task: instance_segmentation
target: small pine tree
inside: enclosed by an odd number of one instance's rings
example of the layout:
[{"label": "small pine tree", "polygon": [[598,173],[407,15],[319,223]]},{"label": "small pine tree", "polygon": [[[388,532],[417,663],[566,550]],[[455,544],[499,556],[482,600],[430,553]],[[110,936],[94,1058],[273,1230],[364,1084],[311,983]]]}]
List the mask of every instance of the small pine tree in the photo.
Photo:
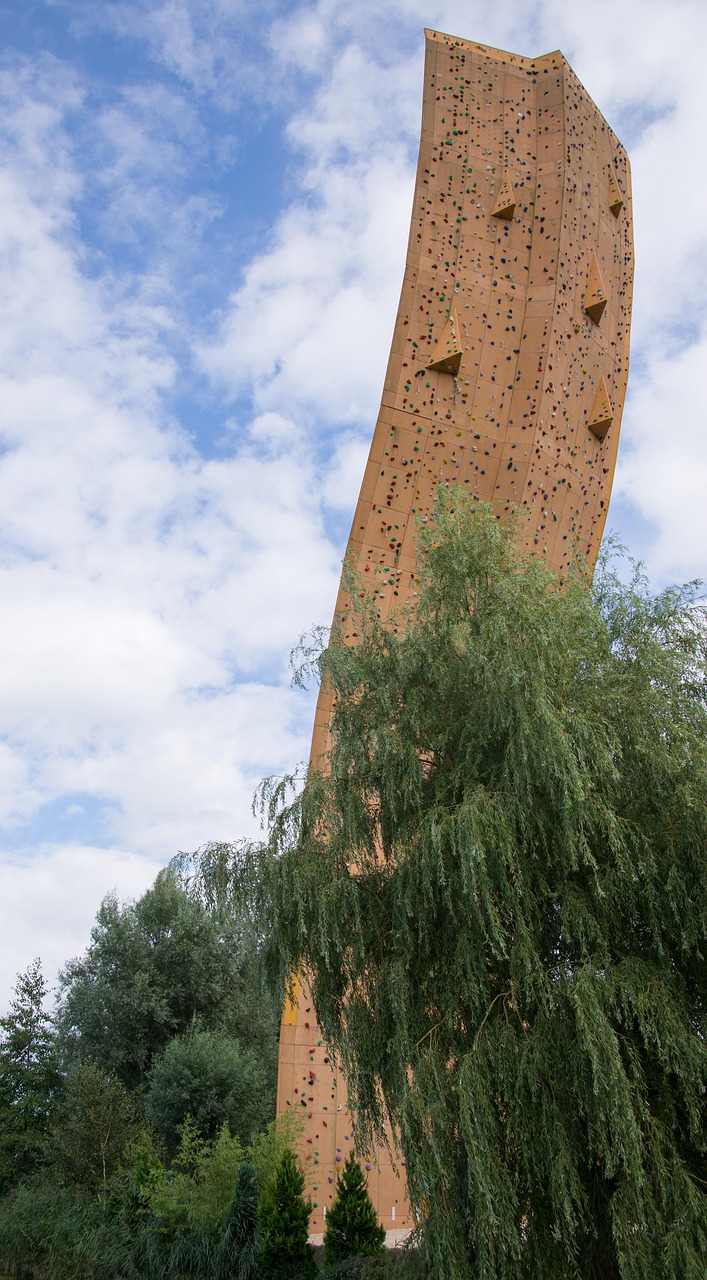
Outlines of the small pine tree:
[{"label": "small pine tree", "polygon": [[333,1204],[327,1215],[324,1242],[324,1261],[326,1266],[362,1254],[373,1257],[382,1251],[385,1239],[385,1232],[378,1221],[368,1190],[365,1176],[355,1155],[352,1151],[347,1159],[337,1185],[337,1193]]},{"label": "small pine tree", "polygon": [[296,1276],[307,1280],[317,1274],[314,1252],[308,1241],[308,1226],[312,1203],[304,1199],[304,1176],[291,1149],[286,1149],[278,1166],[273,1183],[263,1197],[260,1215],[260,1227],[262,1240],[258,1269],[260,1280],[288,1280]]}]

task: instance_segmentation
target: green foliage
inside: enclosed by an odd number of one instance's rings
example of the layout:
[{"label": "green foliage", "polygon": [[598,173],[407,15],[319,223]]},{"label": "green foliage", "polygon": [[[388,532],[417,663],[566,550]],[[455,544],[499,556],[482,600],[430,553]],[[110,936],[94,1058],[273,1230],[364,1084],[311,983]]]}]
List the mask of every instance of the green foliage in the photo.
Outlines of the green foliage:
[{"label": "green foliage", "polygon": [[0,1021],[0,1192],[31,1172],[40,1161],[51,1115],[60,1091],[61,1080],[58,1068],[52,1019],[43,1008],[47,990],[42,974],[40,960],[36,959],[23,974],[18,977],[10,1010]]},{"label": "green foliage", "polygon": [[267,862],[263,858],[263,845],[246,840],[228,843],[208,843],[191,854],[181,854],[170,862],[170,871],[192,900],[196,901],[216,924],[238,960],[240,1023],[233,1030],[243,1045],[253,1045],[276,1074],[279,1034],[286,975],[274,932],[274,905],[269,878],[263,874]]},{"label": "green foliage", "polygon": [[[430,1280],[430,1272],[425,1262],[418,1245],[419,1231],[413,1231],[403,1243],[387,1252],[382,1273],[384,1280]],[[380,1266],[380,1258],[370,1264],[375,1268]],[[374,1273],[378,1280],[381,1274],[377,1269]]]},{"label": "green foliage", "polygon": [[186,1123],[177,1160],[173,1168],[147,1186],[144,1199],[151,1216],[146,1215],[135,1247],[135,1262],[139,1272],[151,1277],[209,1276],[214,1280],[231,1280],[231,1276],[251,1276],[252,1260],[259,1246],[257,1227],[257,1188],[255,1174],[238,1139],[231,1137],[226,1125],[213,1143],[204,1143],[191,1124]]},{"label": "green foliage", "polygon": [[[361,1253],[344,1259],[329,1266],[321,1273],[321,1280],[430,1280],[430,1273],[417,1246],[417,1235],[414,1231],[400,1244],[390,1249],[385,1248],[373,1255]],[[468,1280],[477,1280],[477,1272],[471,1272]]]},{"label": "green foliage", "polygon": [[136,1138],[138,1131],[138,1119],[127,1091],[118,1081],[111,1079],[92,1062],[75,1068],[66,1078],[65,1097],[55,1116],[48,1145],[48,1154],[53,1168],[65,1182],[94,1194],[104,1194],[110,1180],[118,1170],[127,1148]]},{"label": "green foliage", "polygon": [[[263,1125],[273,1110],[282,983],[265,961],[268,938],[247,895],[223,897],[207,888],[213,857],[181,858],[137,903],[119,904],[113,895],[103,900],[86,954],[67,965],[62,976],[62,997],[57,1016],[58,1040],[42,1005],[46,993],[38,960],[20,980],[11,1012],[0,1023],[0,1193],[13,1189],[0,1202],[0,1255],[59,1280],[180,1280],[184,1276],[215,1276],[218,1266],[237,1273],[234,1250],[239,1228],[234,1203],[242,1162],[251,1153],[259,1186],[271,1184],[293,1125]],[[145,1127],[145,1107],[154,1118],[159,1134]],[[229,867],[233,870],[235,846],[228,846]],[[177,1152],[172,1168],[162,1161]],[[168,1149],[156,1148],[161,1133]]]},{"label": "green foliage", "polygon": [[133,1139],[126,1143],[119,1171],[119,1175],[115,1180],[116,1199],[120,1202],[120,1208],[127,1222],[137,1226],[148,1219],[153,1198],[163,1183],[165,1170],[154,1134],[150,1129],[144,1127],[139,1129]]},{"label": "green foliage", "polygon": [[57,1018],[66,1057],[75,1061],[92,1061],[130,1088],[144,1087],[152,1062],[173,1037],[185,1034],[192,1026],[227,1032],[245,1046],[254,1046],[269,1069],[268,1094],[274,1096],[277,1013],[270,1005],[257,1003],[258,992],[249,987],[249,960],[243,951],[236,921],[229,929],[178,882],[174,873],[165,870],[137,903],[120,904],[111,894],[102,902],[86,955],[68,963],[61,976],[63,992]]},{"label": "green foliage", "polygon": [[359,1254],[335,1263],[325,1269],[322,1280],[369,1280],[369,1267],[370,1259],[363,1255]]},{"label": "green foliage", "polygon": [[259,1218],[262,1240],[257,1272],[262,1280],[288,1280],[298,1275],[305,1280],[317,1274],[313,1250],[308,1241],[311,1202],[304,1199],[304,1176],[298,1165],[294,1151],[287,1149],[284,1153],[271,1186],[261,1199]]},{"label": "green foliage", "polygon": [[170,871],[192,899],[200,903],[210,916],[219,921],[223,929],[233,933],[249,957],[252,971],[250,981],[256,972],[261,982],[260,996],[268,999],[270,989],[274,989],[278,1007],[282,1002],[282,982],[272,983],[263,960],[270,962],[278,957],[269,947],[274,926],[272,898],[262,880],[261,845],[247,840],[228,843],[210,842],[191,854],[180,854],[170,862]]},{"label": "green foliage", "polygon": [[181,1280],[187,1276],[222,1280],[251,1275],[259,1241],[253,1206],[257,1206],[258,1186],[272,1186],[293,1126],[280,1123],[257,1137],[257,1143],[247,1151],[224,1129],[213,1143],[205,1143],[187,1123],[176,1163],[169,1171],[160,1161],[151,1132],[142,1129],[125,1148],[121,1164],[97,1195],[84,1183],[63,1184],[51,1166],[0,1201],[0,1256],[24,1268],[34,1267],[49,1280]]},{"label": "green foliage", "polygon": [[387,1264],[388,1260],[381,1257],[374,1258],[369,1255],[359,1254],[342,1260],[328,1267],[322,1275],[322,1280],[382,1280],[390,1274],[390,1270]]},{"label": "green foliage", "polygon": [[47,1280],[147,1280],[136,1272],[133,1260],[133,1242],[123,1223],[105,1201],[79,1196],[72,1190],[58,1185],[49,1177],[24,1184],[0,1203],[0,1255],[30,1275],[40,1276]]},{"label": "green foliage", "polygon": [[245,1158],[244,1149],[239,1139],[232,1136],[225,1125],[214,1142],[208,1143],[201,1139],[191,1122],[187,1121],[184,1126],[176,1161],[170,1171],[164,1170],[162,1179],[154,1184],[150,1195],[149,1206],[162,1232],[171,1237],[195,1228],[204,1227],[213,1232],[221,1231],[232,1202],[240,1168]]},{"label": "green foliage", "polygon": [[272,1110],[267,1068],[254,1048],[244,1048],[226,1032],[202,1031],[191,1028],[183,1035],[172,1039],[155,1061],[150,1072],[146,1098],[147,1112],[170,1152],[176,1150],[184,1120],[189,1115],[199,1135],[206,1139],[214,1137],[225,1123],[245,1143],[255,1131],[262,1128]]},{"label": "green foliage", "polygon": [[359,1255],[372,1256],[382,1251],[385,1239],[385,1232],[379,1222],[369,1195],[365,1175],[353,1151],[347,1157],[341,1174],[337,1180],[336,1195],[331,1208],[327,1214],[324,1241],[324,1261],[327,1266]]},{"label": "green foliage", "polygon": [[255,1171],[251,1165],[244,1163],[239,1170],[237,1187],[222,1239],[215,1259],[214,1280],[255,1280],[260,1244],[260,1236],[258,1228],[258,1198]]},{"label": "green foliage", "polygon": [[169,1171],[163,1168],[161,1178],[151,1176],[146,1186],[147,1204],[161,1231],[170,1237],[195,1228],[203,1228],[217,1234],[222,1230],[234,1197],[240,1168],[244,1162],[253,1168],[259,1193],[264,1193],[272,1184],[285,1150],[291,1150],[300,1127],[289,1117],[281,1117],[253,1139],[252,1144],[247,1148],[224,1126],[213,1142],[206,1142],[200,1137],[191,1121],[185,1123],[176,1159]]},{"label": "green foliage", "polygon": [[295,1114],[289,1112],[273,1119],[267,1127],[253,1137],[247,1151],[247,1161],[254,1167],[259,1192],[261,1196],[267,1193],[274,1181],[278,1169],[286,1152],[297,1150],[303,1134],[303,1121]]},{"label": "green foliage", "polygon": [[271,874],[283,959],[309,973],[319,1024],[344,1066],[362,1147],[383,1138],[387,1122],[400,1137],[413,1205],[424,1218],[424,1249],[434,1277],[459,1280],[477,1272],[488,1280],[701,1279],[707,1254],[705,1084],[707,1073],[707,626],[693,589],[671,589],[652,599],[638,574],[625,586],[604,566],[592,588],[578,572],[559,584],[541,563],[518,555],[513,531],[454,491],[440,498],[434,522],[420,529],[416,612],[383,627],[371,596],[350,579],[355,648],[335,629],[318,669],[335,697],[328,771],[310,768],[303,794],[292,802],[283,783],[263,792],[271,823]]}]

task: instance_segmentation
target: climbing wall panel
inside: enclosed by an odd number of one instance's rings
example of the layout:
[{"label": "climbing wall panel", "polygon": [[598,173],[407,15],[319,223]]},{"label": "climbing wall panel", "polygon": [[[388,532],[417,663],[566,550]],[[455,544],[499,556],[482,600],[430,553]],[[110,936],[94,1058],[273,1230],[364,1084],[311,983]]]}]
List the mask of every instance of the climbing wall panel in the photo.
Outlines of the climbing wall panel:
[{"label": "climbing wall panel", "polygon": [[[625,152],[559,51],[532,60],[427,30],[421,142],[404,279],[380,410],[348,544],[385,620],[416,593],[415,529],[432,514],[438,484],[458,485],[494,505],[499,519],[518,510],[522,542],[561,573],[578,554],[593,566],[606,518],[627,379],[633,262],[630,173]],[[278,1110],[296,1109],[304,1118],[303,1156],[314,1206],[311,1230],[321,1231],[334,1191],[336,1172],[353,1139],[344,1082],[330,1059],[304,982],[297,1003],[286,1010],[281,1035]],[[367,1160],[370,1190],[385,1228],[411,1226],[402,1163],[396,1168],[384,1152]],[[330,706],[322,693],[315,717],[311,759],[326,762]],[[345,598],[341,593],[335,608],[351,641]]]}]

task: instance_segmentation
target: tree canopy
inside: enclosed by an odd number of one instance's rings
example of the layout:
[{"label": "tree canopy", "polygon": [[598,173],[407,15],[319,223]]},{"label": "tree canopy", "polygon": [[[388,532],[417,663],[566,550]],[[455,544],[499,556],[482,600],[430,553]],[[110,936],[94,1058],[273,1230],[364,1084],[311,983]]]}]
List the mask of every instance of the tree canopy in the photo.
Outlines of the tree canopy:
[{"label": "tree canopy", "polygon": [[40,960],[36,959],[23,974],[18,977],[10,1010],[0,1021],[0,1190],[4,1190],[16,1180],[31,1173],[40,1158],[51,1115],[61,1089],[53,1023],[44,1006],[47,989],[42,973]]},{"label": "tree canopy", "polygon": [[110,1179],[119,1167],[129,1144],[136,1139],[139,1131],[138,1118],[126,1089],[117,1081],[111,1079],[92,1062],[77,1066],[67,1077],[64,1097],[55,1116],[47,1146],[53,1173],[66,1183],[98,1195],[105,1193]]},{"label": "tree canopy", "polygon": [[323,1034],[342,1062],[364,1150],[391,1125],[406,1161],[411,1201],[423,1218],[425,1251],[434,1274],[458,1280],[477,1273],[491,1280],[596,1278],[700,1280],[707,1254],[707,1178],[705,1118],[707,947],[707,627],[693,587],[651,595],[638,572],[627,585],[605,564],[593,582],[578,569],[560,583],[542,563],[517,552],[518,532],[455,491],[442,492],[434,520],[419,529],[419,578],[414,608],[383,626],[370,593],[348,575],[355,647],[338,626],[316,664],[334,699],[331,754],[310,767],[302,793],[293,800],[285,782],[266,788],[277,924],[285,957],[307,974]]},{"label": "tree canopy", "polygon": [[[258,1242],[256,1196],[267,1193],[299,1130],[293,1115],[273,1122],[279,1013],[284,991],[283,975],[267,966],[270,924],[258,907],[265,898],[246,842],[179,856],[138,902],[119,903],[113,894],[102,903],[86,954],[66,965],[56,1027],[42,1007],[47,994],[38,959],[18,980],[11,1009],[0,1021],[0,1256],[13,1266],[71,1280],[78,1276],[107,1280],[118,1276],[253,1275]],[[235,892],[240,864],[249,892]],[[255,1172],[257,1194],[249,1171],[241,1169],[247,1159]]]},{"label": "tree canopy", "polygon": [[119,903],[113,894],[103,899],[85,955],[69,962],[61,974],[62,994],[57,1017],[64,1054],[69,1060],[94,1062],[129,1088],[144,1088],[153,1061],[175,1036],[183,1035],[189,1028],[224,1031],[259,1053],[271,1076],[269,1088],[273,1090],[278,1010],[274,999],[263,998],[261,980],[251,981],[253,954],[235,916],[228,921],[179,881],[176,871],[168,869],[158,874],[154,884],[137,902]]},{"label": "tree canopy", "polygon": [[147,1113],[171,1154],[177,1148],[185,1120],[190,1117],[199,1135],[207,1139],[214,1139],[224,1124],[243,1142],[247,1143],[256,1132],[265,1128],[274,1110],[268,1067],[254,1048],[242,1046],[228,1033],[190,1028],[185,1034],[173,1038],[155,1060],[151,1069],[145,1101]]}]

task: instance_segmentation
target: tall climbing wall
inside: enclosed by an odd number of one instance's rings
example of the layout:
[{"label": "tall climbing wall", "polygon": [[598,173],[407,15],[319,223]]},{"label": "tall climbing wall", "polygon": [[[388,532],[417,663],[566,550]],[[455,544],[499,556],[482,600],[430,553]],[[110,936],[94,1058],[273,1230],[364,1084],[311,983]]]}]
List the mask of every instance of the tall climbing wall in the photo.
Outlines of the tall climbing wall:
[{"label": "tall climbing wall", "polygon": [[[606,519],[627,379],[633,259],[630,176],[627,155],[559,51],[532,60],[426,30],[422,134],[404,279],[380,410],[348,544],[384,617],[415,594],[415,527],[432,513],[438,484],[458,485],[494,505],[499,519],[519,509],[521,540],[560,573],[578,552],[593,566]],[[353,1140],[344,1082],[331,1062],[305,986],[283,1015],[277,1111],[294,1108],[304,1119],[303,1155],[313,1202],[312,1231],[321,1231],[334,1192],[337,1169]],[[372,1197],[386,1229],[412,1226],[405,1194],[404,1168],[383,1152],[365,1160]],[[321,694],[315,718],[312,760],[326,758],[330,705]],[[345,620],[345,599],[340,595],[336,611]]]}]

